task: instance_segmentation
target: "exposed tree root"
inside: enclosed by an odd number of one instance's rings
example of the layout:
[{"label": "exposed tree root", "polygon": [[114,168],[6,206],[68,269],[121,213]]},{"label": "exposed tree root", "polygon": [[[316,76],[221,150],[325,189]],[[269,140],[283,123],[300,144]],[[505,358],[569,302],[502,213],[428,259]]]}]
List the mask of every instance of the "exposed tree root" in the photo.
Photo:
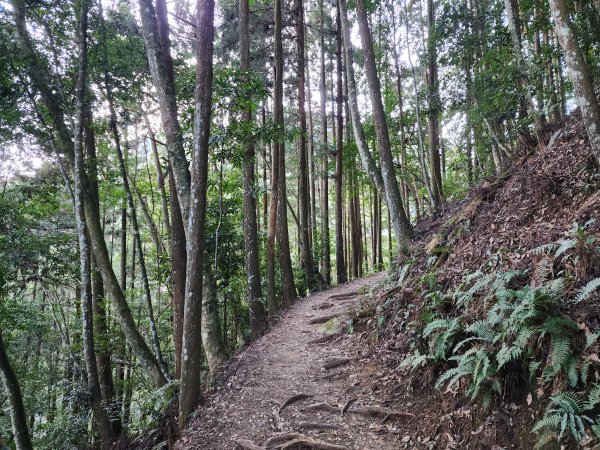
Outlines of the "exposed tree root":
[{"label": "exposed tree root", "polygon": [[341,314],[337,313],[339,314],[333,314],[322,316],[316,317],[309,320],[309,324],[318,324],[325,323],[332,319],[336,318]]},{"label": "exposed tree root", "polygon": [[321,310],[330,308],[334,306],[334,304],[330,302],[323,302],[325,303],[321,303],[312,307],[313,310]]},{"label": "exposed tree root", "polygon": [[320,402],[318,403],[312,404],[305,407],[304,410],[312,411],[315,410],[322,410],[327,412],[336,413],[340,410],[336,407],[326,402]]},{"label": "exposed tree root", "polygon": [[335,372],[323,376],[312,379],[313,382],[326,380],[330,380],[347,376],[348,375],[342,372]]},{"label": "exposed tree root", "polygon": [[303,400],[311,397],[313,396],[309,394],[299,393],[301,394],[297,394],[290,397],[282,403],[282,404],[278,409],[278,413],[282,413],[280,412],[287,406],[295,402]]},{"label": "exposed tree root", "polygon": [[274,406],[272,410],[272,414],[274,425],[274,427],[275,431],[281,431],[281,419],[279,413],[279,408],[275,407]]},{"label": "exposed tree root", "polygon": [[340,411],[340,415],[341,413],[342,417],[347,410],[357,399],[358,398],[354,397],[350,399],[343,405],[343,406]]},{"label": "exposed tree root", "polygon": [[323,368],[327,370],[337,367],[350,362],[352,358],[343,357],[339,357],[333,356],[334,357],[330,357],[326,358],[323,364]]},{"label": "exposed tree root", "polygon": [[361,294],[357,291],[352,292],[339,294],[335,294],[328,297],[328,299],[333,300],[344,298],[353,297],[360,295]]},{"label": "exposed tree root", "polygon": [[362,407],[357,407],[349,409],[348,412],[365,416],[384,416],[396,417],[400,416],[411,417],[415,417],[414,414],[402,411],[390,409],[391,408],[372,406],[364,406]]},{"label": "exposed tree root", "polygon": [[266,450],[266,448],[261,446],[256,445],[256,444],[249,440],[245,439],[240,439],[235,441],[238,446],[245,450]]},{"label": "exposed tree root", "polygon": [[350,450],[350,448],[345,446],[334,444],[328,443],[323,441],[315,440],[307,437],[303,437],[292,440],[280,448],[283,450],[301,449],[320,450]]},{"label": "exposed tree root", "polygon": [[334,333],[326,334],[318,338],[312,340],[307,343],[311,344],[314,344],[323,343],[328,341],[343,334],[342,332],[336,332]]},{"label": "exposed tree root", "polygon": [[324,423],[304,421],[299,423],[298,423],[297,427],[303,429],[323,430],[327,430],[338,429],[339,425]]},{"label": "exposed tree root", "polygon": [[264,445],[268,448],[271,447],[279,447],[284,444],[290,441],[297,439],[302,439],[306,437],[300,433],[296,433],[290,432],[292,433],[284,433],[272,436],[266,440]]}]

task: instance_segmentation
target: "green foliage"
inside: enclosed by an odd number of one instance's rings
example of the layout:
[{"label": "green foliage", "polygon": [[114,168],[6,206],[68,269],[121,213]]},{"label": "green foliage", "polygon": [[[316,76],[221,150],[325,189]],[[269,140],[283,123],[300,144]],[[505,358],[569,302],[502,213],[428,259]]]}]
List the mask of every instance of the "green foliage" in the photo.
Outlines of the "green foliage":
[{"label": "green foliage", "polygon": [[176,393],[179,388],[179,380],[172,380],[160,389],[149,389],[140,391],[138,395],[134,400],[137,407],[133,409],[134,414],[132,422],[134,425],[132,431],[139,433],[146,431],[159,420],[167,408],[174,400]]},{"label": "green foliage", "polygon": [[591,410],[578,394],[567,391],[551,397],[549,405],[542,419],[536,422],[532,430],[540,435],[536,448],[540,448],[555,438],[560,441],[567,431],[577,442],[586,438],[585,423],[593,423],[592,419],[583,413]]},{"label": "green foliage", "polygon": [[[536,423],[534,429],[540,436],[539,445],[569,436],[576,441],[586,438],[585,423],[593,424],[592,430],[600,432],[600,420],[597,415],[597,407],[600,403],[600,388],[595,384],[589,385],[600,376],[593,361],[597,358],[599,331],[590,332],[570,317],[570,309],[589,299],[600,285],[600,278],[593,278],[573,293],[565,282],[565,278],[572,279],[574,273],[562,272],[564,276],[535,285],[527,284],[527,271],[513,271],[484,273],[480,271],[465,276],[463,281],[455,291],[442,293],[432,275],[421,277],[427,314],[422,317],[422,329],[414,338],[414,351],[405,358],[401,365],[414,369],[433,363],[443,369],[435,387],[451,390],[464,389],[464,393],[473,400],[481,399],[484,406],[488,406],[495,396],[506,395],[506,378],[520,377],[524,383],[523,373],[528,369],[530,383],[540,385],[542,389],[552,386],[568,387],[583,393],[584,397],[568,392],[563,392],[551,397],[544,417]],[[552,243],[533,250],[534,255],[552,252],[555,258],[574,260],[581,251],[582,243],[594,253],[593,239],[586,237],[577,226],[573,231],[579,235],[573,239]],[[418,342],[426,342],[426,353]],[[483,311],[474,316],[472,311]]]}]

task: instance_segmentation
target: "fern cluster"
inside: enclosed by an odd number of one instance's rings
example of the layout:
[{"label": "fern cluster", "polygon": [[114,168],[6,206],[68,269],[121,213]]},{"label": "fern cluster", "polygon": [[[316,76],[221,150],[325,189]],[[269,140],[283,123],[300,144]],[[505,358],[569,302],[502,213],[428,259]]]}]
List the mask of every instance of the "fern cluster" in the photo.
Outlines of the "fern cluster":
[{"label": "fern cluster", "polygon": [[[533,431],[539,433],[541,446],[553,439],[563,439],[567,434],[577,441],[586,439],[586,426],[600,438],[600,421],[598,414],[600,403],[600,385],[595,384],[600,378],[596,362],[600,362],[597,356],[600,330],[592,334],[569,317],[569,308],[589,298],[600,286],[600,277],[590,280],[574,294],[563,278],[548,280],[541,276],[542,282],[515,288],[515,280],[526,280],[528,273],[521,271],[512,271],[486,274],[480,271],[466,276],[461,284],[455,291],[444,293],[439,289],[433,289],[423,296],[428,305],[426,320],[418,337],[421,344],[401,364],[415,369],[430,362],[444,370],[436,383],[436,387],[451,390],[462,389],[471,399],[482,399],[484,406],[489,405],[494,395],[502,395],[506,379],[517,370],[525,379],[527,371],[533,387],[561,386],[568,389],[577,389],[583,396],[566,391],[551,397],[544,417],[536,423]],[[552,251],[556,257],[574,251],[579,238],[546,245],[534,250],[537,255]],[[452,308],[440,308],[442,304]],[[471,312],[478,311],[475,318]]]}]

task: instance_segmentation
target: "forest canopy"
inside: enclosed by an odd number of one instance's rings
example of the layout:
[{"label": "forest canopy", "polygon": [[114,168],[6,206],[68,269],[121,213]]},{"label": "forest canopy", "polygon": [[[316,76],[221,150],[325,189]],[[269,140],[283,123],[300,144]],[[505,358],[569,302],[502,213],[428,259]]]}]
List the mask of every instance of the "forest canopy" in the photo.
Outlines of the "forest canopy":
[{"label": "forest canopy", "polygon": [[397,259],[409,254],[418,220],[435,220],[483,180],[503,176],[525,156],[527,146],[546,145],[541,138],[572,113],[582,122],[592,164],[600,165],[600,110],[595,89],[600,72],[600,1],[575,0],[238,0],[118,0],[1,0],[0,5],[0,378],[0,440],[12,448],[109,448],[158,426],[168,409],[177,409],[177,428],[184,428],[203,391],[211,390],[225,361],[267,330],[283,310],[307,295],[378,271],[399,268]]}]

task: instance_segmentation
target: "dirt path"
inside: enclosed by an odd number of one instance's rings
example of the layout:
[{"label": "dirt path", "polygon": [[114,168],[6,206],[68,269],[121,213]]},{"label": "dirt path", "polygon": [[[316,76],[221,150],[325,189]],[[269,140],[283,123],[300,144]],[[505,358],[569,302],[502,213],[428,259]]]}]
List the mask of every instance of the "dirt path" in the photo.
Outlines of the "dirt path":
[{"label": "dirt path", "polygon": [[[360,356],[364,350],[349,335],[337,335],[322,343],[310,342],[327,334],[339,333],[345,314],[354,305],[386,275],[379,273],[309,297],[298,302],[283,315],[273,329],[235,358],[230,366],[231,376],[203,403],[175,448],[212,450],[241,448],[235,441],[247,439],[264,448],[281,448],[267,443],[267,439],[288,432],[300,433],[309,438],[338,445],[342,448],[361,450],[376,450],[398,449],[399,436],[381,433],[382,423],[395,418],[390,410],[366,410],[371,406],[383,407],[383,399],[377,398],[376,369]],[[328,362],[342,362],[331,358],[350,358],[348,362],[329,369],[322,367]],[[315,319],[335,315],[339,317],[320,324],[310,324]],[[297,394],[306,394],[312,397],[296,399],[282,408],[283,404]],[[318,409],[306,408],[324,402]],[[343,416],[340,411],[346,404],[347,408]],[[287,448],[313,448],[299,446]]]}]

